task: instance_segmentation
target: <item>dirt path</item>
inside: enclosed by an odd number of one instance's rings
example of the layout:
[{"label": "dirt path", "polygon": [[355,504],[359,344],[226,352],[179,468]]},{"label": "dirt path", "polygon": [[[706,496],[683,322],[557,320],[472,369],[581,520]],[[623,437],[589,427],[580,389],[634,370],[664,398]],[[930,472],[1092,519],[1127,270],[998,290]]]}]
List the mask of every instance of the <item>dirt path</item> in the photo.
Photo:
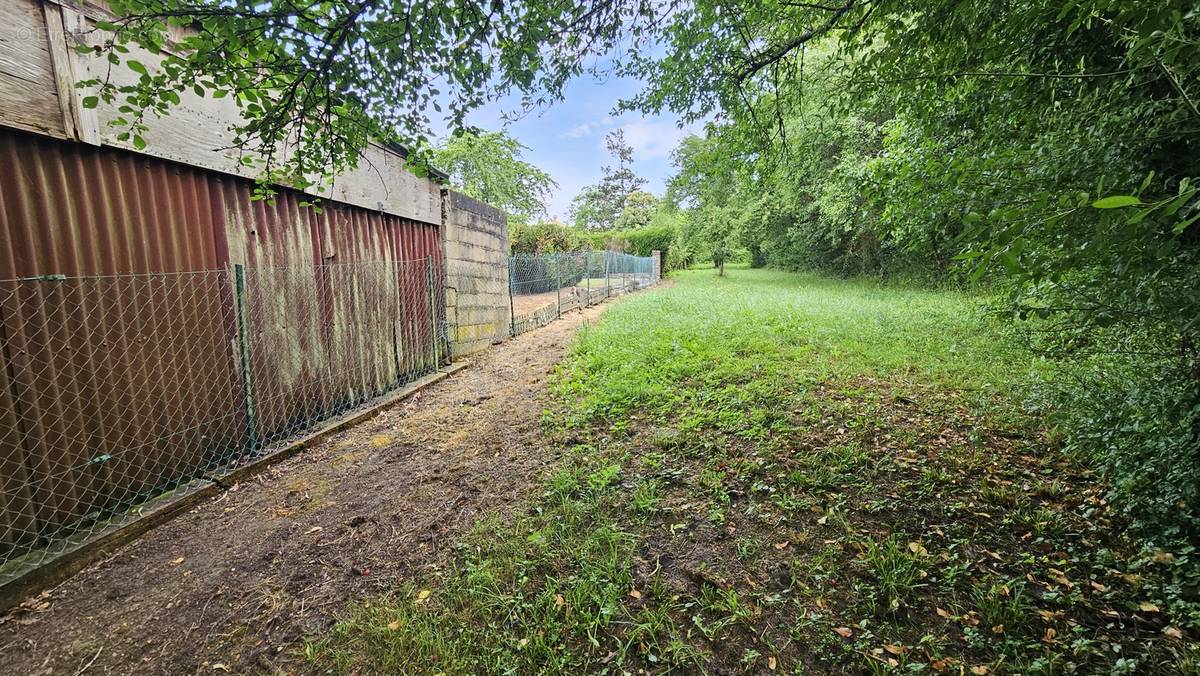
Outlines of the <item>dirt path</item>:
[{"label": "dirt path", "polygon": [[571,314],[474,357],[475,363],[371,420],[339,434],[160,527],[52,590],[42,611],[21,610],[0,619],[0,672],[13,674],[270,672],[287,663],[293,671],[303,636],[326,627],[346,600],[385,590],[421,569],[444,562],[455,537],[481,516],[510,508],[551,458],[539,435],[546,375],[565,354],[577,327],[602,313],[602,306]]}]

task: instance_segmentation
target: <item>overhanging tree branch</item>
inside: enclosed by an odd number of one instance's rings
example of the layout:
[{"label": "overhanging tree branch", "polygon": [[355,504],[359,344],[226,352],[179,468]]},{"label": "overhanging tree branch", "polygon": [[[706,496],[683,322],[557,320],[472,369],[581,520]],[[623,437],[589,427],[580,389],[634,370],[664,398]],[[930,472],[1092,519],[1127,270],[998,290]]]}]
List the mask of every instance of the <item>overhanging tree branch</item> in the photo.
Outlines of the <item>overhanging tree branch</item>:
[{"label": "overhanging tree branch", "polygon": [[736,81],[740,83],[753,76],[765,68],[781,60],[794,50],[808,42],[832,30],[845,15],[859,3],[854,0],[846,0],[845,4],[832,9],[832,15],[823,24],[809,28],[783,43],[769,47],[750,57],[742,68],[735,72],[734,77]]}]

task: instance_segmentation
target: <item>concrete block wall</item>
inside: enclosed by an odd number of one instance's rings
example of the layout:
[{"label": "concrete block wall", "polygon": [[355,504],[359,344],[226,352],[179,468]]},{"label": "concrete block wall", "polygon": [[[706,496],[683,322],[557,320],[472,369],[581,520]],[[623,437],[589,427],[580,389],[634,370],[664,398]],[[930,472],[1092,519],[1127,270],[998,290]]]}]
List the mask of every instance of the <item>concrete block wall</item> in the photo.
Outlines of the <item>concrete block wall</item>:
[{"label": "concrete block wall", "polygon": [[479,351],[509,336],[511,317],[511,302],[509,296],[507,222],[505,213],[485,203],[449,189],[443,189],[444,250],[446,261],[447,336],[453,358]]}]

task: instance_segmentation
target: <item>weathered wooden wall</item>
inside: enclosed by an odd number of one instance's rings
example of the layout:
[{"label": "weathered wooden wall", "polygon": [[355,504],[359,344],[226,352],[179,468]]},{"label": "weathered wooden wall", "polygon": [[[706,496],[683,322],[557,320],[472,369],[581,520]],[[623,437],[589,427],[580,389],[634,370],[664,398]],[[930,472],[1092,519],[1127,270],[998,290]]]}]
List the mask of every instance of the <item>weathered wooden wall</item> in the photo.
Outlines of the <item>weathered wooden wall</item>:
[{"label": "weathered wooden wall", "polygon": [[[119,148],[247,178],[256,178],[256,168],[242,165],[230,148],[233,136],[228,129],[242,118],[232,98],[200,97],[189,91],[181,94],[181,104],[165,117],[147,119],[146,148],[139,150],[117,137],[123,129],[111,125],[122,102],[102,103],[95,109],[82,108],[82,99],[91,92],[75,86],[76,81],[107,77],[117,85],[135,82],[136,74],[124,67],[111,67],[104,56],[76,52],[76,44],[99,45],[106,36],[94,28],[95,20],[107,17],[106,11],[96,4],[59,4],[50,0],[0,0],[0,124],[57,138]],[[374,145],[367,148],[358,167],[341,175],[329,185],[313,188],[309,193],[355,206],[429,223],[440,223],[440,188],[433,179],[417,176],[405,169],[403,155],[392,149]],[[135,49],[126,58],[135,58],[152,69],[161,57]]]}]

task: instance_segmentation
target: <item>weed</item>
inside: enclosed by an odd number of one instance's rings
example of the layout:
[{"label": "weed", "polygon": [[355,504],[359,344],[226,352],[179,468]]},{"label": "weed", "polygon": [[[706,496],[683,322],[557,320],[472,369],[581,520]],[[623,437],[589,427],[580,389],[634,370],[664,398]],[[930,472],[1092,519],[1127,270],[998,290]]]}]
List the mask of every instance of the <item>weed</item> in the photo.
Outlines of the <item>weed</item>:
[{"label": "weed", "polygon": [[914,590],[922,584],[921,580],[926,576],[924,556],[912,551],[896,537],[891,536],[881,540],[867,540],[862,555],[863,561],[875,579],[875,588],[883,597],[889,610],[896,611],[910,596]]},{"label": "weed", "polygon": [[655,479],[644,479],[637,483],[631,495],[632,506],[635,511],[642,514],[649,514],[656,510],[663,497],[661,482]]},{"label": "weed", "polygon": [[973,603],[985,626],[992,628],[994,633],[1012,633],[1023,630],[1030,611],[1025,596],[1025,583],[1020,581],[1000,582],[989,579],[985,579],[977,584],[973,591]]}]

